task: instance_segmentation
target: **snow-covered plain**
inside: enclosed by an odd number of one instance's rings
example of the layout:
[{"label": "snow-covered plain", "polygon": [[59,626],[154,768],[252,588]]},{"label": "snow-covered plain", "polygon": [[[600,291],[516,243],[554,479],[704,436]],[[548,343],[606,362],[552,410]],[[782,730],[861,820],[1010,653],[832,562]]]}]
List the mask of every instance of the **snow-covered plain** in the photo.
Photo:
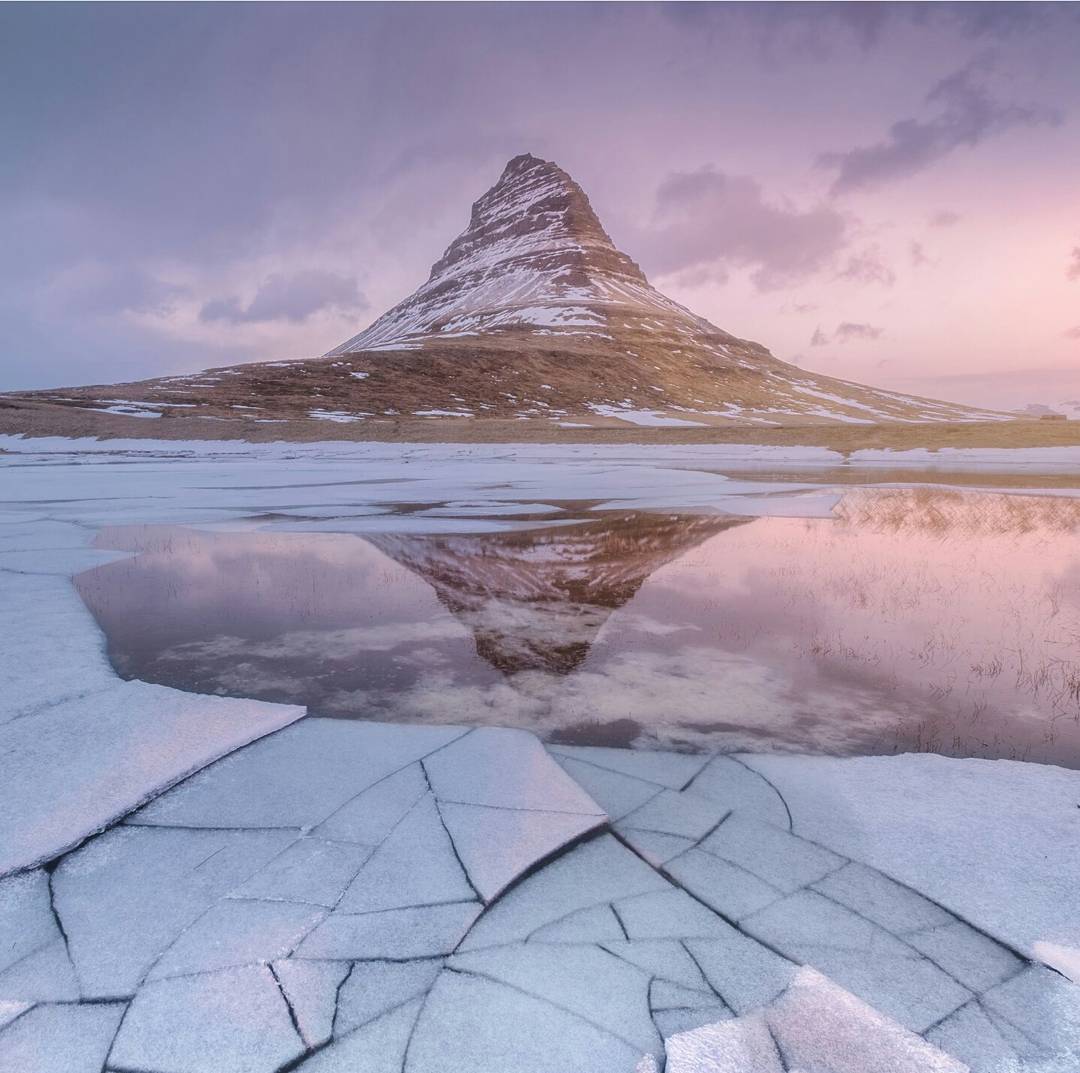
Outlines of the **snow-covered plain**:
[{"label": "snow-covered plain", "polygon": [[[1071,1073],[1080,1067],[1080,989],[1064,975],[1080,948],[1080,773],[1035,765],[911,756],[849,759],[691,755],[541,744],[522,730],[381,724],[305,718],[301,709],[120,682],[107,661],[98,629],[70,586],[73,573],[127,554],[90,546],[99,527],[150,522],[199,526],[389,527],[395,503],[458,503],[469,508],[459,519],[438,506],[408,516],[412,527],[515,525],[523,503],[552,512],[567,499],[751,512],[831,509],[831,486],[755,478],[754,469],[840,465],[840,456],[818,449],[516,447],[97,443],[6,440],[0,471],[0,1069],[29,1073],[270,1073],[279,1070],[430,1073],[645,1073],[777,1073],[782,1069],[844,1073]],[[1073,454],[952,458],[951,463],[1059,473],[1080,462]]]}]

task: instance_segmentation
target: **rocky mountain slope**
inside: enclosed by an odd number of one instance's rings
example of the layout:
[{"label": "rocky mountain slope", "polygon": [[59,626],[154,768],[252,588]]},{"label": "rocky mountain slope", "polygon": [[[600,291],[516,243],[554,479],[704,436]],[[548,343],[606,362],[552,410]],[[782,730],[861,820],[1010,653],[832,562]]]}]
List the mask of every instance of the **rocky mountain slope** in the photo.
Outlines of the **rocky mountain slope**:
[{"label": "rocky mountain slope", "polygon": [[510,161],[496,184],[474,204],[468,227],[446,250],[423,285],[364,330],[320,358],[236,366],[118,386],[25,393],[2,400],[5,406],[54,406],[144,418],[213,419],[247,423],[306,420],[345,423],[460,417],[543,420],[558,427],[756,425],[984,420],[1004,416],[871,388],[810,373],[777,359],[763,345],[735,337],[672,301],[650,285],[639,266],[614,246],[579,185],[556,164],[525,154]]}]

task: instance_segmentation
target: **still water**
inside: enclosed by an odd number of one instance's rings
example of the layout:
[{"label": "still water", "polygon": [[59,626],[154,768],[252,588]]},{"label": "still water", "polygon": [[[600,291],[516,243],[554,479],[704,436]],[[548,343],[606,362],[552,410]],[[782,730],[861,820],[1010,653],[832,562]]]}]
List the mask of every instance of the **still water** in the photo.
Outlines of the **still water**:
[{"label": "still water", "polygon": [[923,488],[851,488],[827,518],[756,518],[653,512],[590,513],[574,523],[466,535],[213,532],[158,526],[104,530],[98,545],[138,551],[137,556],[83,573],[75,584],[106,634],[109,656],[122,675],[191,690],[307,704],[313,713],[345,718],[524,726],[551,741],[673,748],[777,750],[843,754],[925,750],[964,756],[1020,758],[1080,767],[1080,501],[1068,497]]}]

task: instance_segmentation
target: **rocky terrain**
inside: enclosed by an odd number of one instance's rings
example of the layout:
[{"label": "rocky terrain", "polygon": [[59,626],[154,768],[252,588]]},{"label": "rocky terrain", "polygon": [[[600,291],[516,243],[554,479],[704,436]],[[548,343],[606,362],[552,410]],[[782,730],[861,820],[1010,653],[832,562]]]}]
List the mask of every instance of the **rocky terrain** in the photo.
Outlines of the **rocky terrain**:
[{"label": "rocky terrain", "polygon": [[0,395],[0,431],[197,438],[395,438],[433,421],[441,430],[470,418],[502,423],[501,439],[526,423],[559,432],[585,429],[766,430],[787,426],[996,421],[1004,415],[876,389],[811,373],[777,359],[760,343],[737,338],[679,305],[652,287],[637,264],[613,245],[578,183],[553,163],[526,154],[510,160],[498,182],[474,204],[469,225],[435,264],[425,284],[358,334],[320,358],[241,365],[127,384]]}]

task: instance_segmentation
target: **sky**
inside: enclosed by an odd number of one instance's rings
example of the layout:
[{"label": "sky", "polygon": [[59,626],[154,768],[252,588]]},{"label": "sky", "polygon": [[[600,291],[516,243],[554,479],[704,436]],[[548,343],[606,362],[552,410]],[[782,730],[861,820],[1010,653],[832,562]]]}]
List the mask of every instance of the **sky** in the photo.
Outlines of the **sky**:
[{"label": "sky", "polygon": [[735,335],[757,340],[801,367],[894,389],[1008,409],[1080,398],[1080,4],[286,4],[7,4],[0,17],[0,390],[122,381],[234,363],[321,355],[418,287],[509,158],[525,151],[558,162],[584,187],[608,232],[663,291]]}]

